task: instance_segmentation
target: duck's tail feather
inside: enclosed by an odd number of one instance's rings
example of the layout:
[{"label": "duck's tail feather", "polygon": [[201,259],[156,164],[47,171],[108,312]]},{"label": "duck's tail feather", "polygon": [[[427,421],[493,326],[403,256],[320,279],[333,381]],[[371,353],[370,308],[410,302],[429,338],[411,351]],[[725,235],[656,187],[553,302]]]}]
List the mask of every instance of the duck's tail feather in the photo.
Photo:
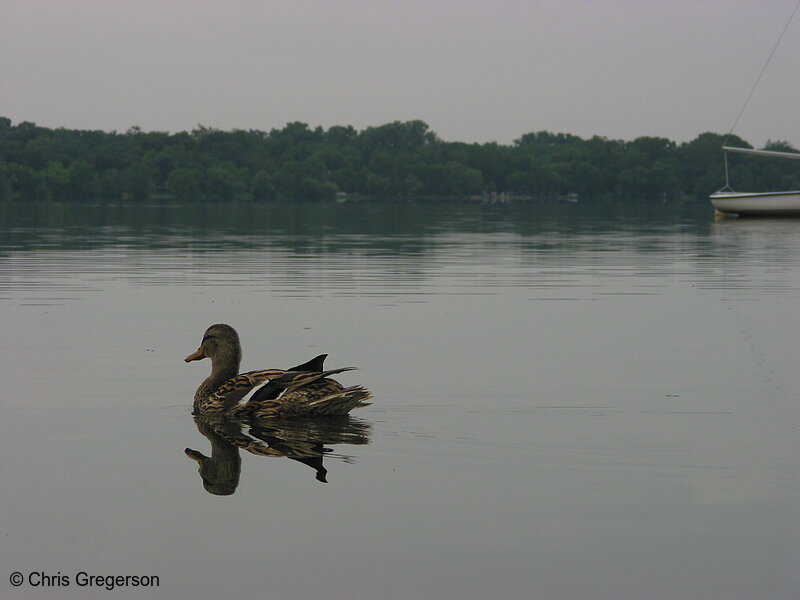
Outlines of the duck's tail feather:
[{"label": "duck's tail feather", "polygon": [[309,415],[344,415],[356,408],[367,406],[371,403],[366,401],[371,398],[371,394],[369,390],[361,386],[351,386],[309,403]]},{"label": "duck's tail feather", "polygon": [[307,362],[297,366],[287,369],[287,371],[300,371],[321,372],[323,369],[323,364],[328,355],[329,354],[321,354],[312,359]]}]

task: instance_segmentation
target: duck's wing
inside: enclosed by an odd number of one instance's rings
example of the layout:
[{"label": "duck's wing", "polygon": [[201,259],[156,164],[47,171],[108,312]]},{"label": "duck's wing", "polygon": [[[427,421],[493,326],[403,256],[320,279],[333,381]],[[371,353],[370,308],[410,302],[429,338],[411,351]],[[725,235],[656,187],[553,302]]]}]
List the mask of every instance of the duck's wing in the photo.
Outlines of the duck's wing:
[{"label": "duck's wing", "polygon": [[277,377],[270,379],[270,384],[282,387],[284,389],[294,389],[305,386],[320,379],[336,374],[347,371],[356,370],[356,367],[344,367],[335,369],[322,371],[286,371]]},{"label": "duck's wing", "polygon": [[219,387],[212,395],[210,400],[222,403],[225,407],[229,407],[239,402],[249,394],[272,379],[279,378],[288,371],[278,369],[268,369],[262,370],[252,371],[240,374],[228,380]]},{"label": "duck's wing", "polygon": [[[323,371],[286,371],[276,377],[271,377],[256,387],[252,388],[249,392],[241,396],[238,405],[253,404],[276,399],[286,391],[298,389],[331,375],[356,369],[353,367],[345,367],[336,369]],[[318,357],[309,362],[317,361]]]}]

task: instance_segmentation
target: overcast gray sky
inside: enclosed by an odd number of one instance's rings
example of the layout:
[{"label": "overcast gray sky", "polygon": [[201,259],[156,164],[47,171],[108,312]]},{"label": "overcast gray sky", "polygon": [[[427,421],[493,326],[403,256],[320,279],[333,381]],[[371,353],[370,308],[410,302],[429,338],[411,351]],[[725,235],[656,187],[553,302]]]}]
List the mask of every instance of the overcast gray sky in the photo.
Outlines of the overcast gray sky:
[{"label": "overcast gray sky", "polygon": [[[398,120],[423,119],[443,140],[509,143],[524,133],[543,130],[626,140],[649,134],[686,142],[704,131],[728,132],[798,0],[242,0],[0,0],[0,113],[16,123],[27,119],[43,126],[124,131],[135,124],[146,130],[182,131],[198,126],[268,130],[298,119],[312,126],[352,125],[359,129]],[[800,143],[800,13],[793,21],[735,132],[758,147],[771,138]]]}]

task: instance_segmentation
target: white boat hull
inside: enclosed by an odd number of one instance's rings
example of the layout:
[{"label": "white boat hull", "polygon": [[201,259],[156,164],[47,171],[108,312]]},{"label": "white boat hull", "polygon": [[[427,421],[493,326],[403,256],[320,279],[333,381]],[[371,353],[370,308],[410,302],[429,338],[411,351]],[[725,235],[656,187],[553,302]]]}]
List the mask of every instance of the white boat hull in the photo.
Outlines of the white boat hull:
[{"label": "white boat hull", "polygon": [[733,213],[741,215],[767,216],[790,215],[800,215],[800,191],[786,191],[784,192],[747,193],[718,192],[711,195],[710,200],[716,210],[722,213]]}]

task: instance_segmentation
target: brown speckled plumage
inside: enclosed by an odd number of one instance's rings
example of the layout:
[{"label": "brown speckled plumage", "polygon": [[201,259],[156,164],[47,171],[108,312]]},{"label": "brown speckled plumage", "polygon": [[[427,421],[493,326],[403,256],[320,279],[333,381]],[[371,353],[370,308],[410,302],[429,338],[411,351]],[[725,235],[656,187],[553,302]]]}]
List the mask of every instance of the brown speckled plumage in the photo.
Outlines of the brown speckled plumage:
[{"label": "brown speckled plumage", "polygon": [[367,401],[372,394],[362,386],[345,387],[328,376],[353,369],[349,367],[323,371],[322,364],[326,355],[321,355],[308,362],[288,370],[274,369],[251,371],[237,375],[241,358],[241,348],[238,335],[230,325],[218,324],[207,328],[198,351],[187,357],[186,362],[210,357],[212,364],[212,372],[198,388],[194,398],[194,410],[196,414],[225,414],[238,417],[259,418],[344,415],[355,408],[368,405]]}]

